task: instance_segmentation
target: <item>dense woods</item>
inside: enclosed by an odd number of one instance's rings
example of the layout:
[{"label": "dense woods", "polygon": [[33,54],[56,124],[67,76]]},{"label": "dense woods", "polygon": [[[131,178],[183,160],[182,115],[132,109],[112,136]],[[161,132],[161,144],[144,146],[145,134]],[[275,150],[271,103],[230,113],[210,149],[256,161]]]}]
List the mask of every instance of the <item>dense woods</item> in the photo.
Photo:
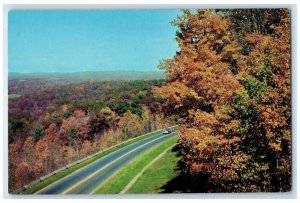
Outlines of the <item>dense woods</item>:
[{"label": "dense woods", "polygon": [[176,39],[180,49],[172,59],[164,59],[160,64],[160,68],[167,72],[168,84],[155,88],[154,92],[166,99],[162,109],[166,115],[175,115],[180,116],[181,126],[179,132],[183,156],[184,172],[189,179],[188,183],[191,192],[260,192],[289,191],[291,187],[291,114],[290,45],[290,14],[288,9],[249,9],[227,10],[200,10],[195,11],[186,10],[172,22],[178,28]]},{"label": "dense woods", "polygon": [[161,109],[162,98],[155,95],[151,92],[152,87],[162,85],[165,80],[156,80],[144,81],[140,80],[130,81],[106,81],[101,82],[91,81],[62,85],[52,84],[41,79],[15,79],[9,81],[9,92],[20,96],[9,100],[9,187],[10,191],[17,189],[30,182],[59,168],[87,156],[100,150],[145,133],[153,131],[174,124],[174,119],[164,117],[161,113]]},{"label": "dense woods", "polygon": [[9,145],[9,190],[13,191],[38,178],[86,156],[123,141],[151,131],[180,122],[179,135],[179,146],[183,155],[182,172],[186,180],[181,184],[188,188],[187,192],[283,192],[291,190],[291,66],[290,11],[286,9],[200,9],[198,10],[184,10],[171,24],[177,28],[176,39],[179,48],[172,59],[163,59],[158,67],[166,72],[166,79],[149,80],[115,81],[96,81],[101,76],[94,76],[92,80],[85,80],[91,76],[86,74],[82,80],[73,80],[79,76],[74,75],[64,81],[65,74],[49,81],[46,75],[38,79],[34,79],[17,75],[9,80],[9,119],[8,123]]}]

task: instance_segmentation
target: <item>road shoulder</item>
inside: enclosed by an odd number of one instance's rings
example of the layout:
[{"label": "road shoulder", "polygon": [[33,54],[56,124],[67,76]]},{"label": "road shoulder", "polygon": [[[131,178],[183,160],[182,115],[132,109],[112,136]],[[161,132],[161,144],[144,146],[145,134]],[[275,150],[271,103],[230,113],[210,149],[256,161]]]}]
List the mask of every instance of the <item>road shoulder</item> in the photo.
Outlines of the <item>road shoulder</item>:
[{"label": "road shoulder", "polygon": [[106,181],[97,187],[92,193],[93,194],[117,194],[121,192],[135,176],[139,173],[154,159],[162,153],[168,148],[173,145],[177,143],[178,137],[179,136],[172,136],[170,138],[156,146],[155,146],[149,150],[150,151],[145,152],[127,164],[113,175]]}]

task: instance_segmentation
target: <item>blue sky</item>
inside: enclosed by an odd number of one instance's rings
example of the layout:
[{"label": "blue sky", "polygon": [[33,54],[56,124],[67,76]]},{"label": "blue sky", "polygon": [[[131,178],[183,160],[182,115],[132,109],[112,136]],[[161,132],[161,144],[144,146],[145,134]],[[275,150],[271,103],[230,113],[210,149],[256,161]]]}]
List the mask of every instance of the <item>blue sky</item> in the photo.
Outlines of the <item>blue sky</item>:
[{"label": "blue sky", "polygon": [[67,72],[113,70],[125,70],[148,71],[158,70],[157,67],[159,60],[163,58],[171,58],[175,53],[177,49],[177,44],[175,40],[175,35],[176,29],[169,23],[181,12],[178,10],[118,10],[113,11],[13,11],[9,13],[8,26],[8,68],[9,72]]}]

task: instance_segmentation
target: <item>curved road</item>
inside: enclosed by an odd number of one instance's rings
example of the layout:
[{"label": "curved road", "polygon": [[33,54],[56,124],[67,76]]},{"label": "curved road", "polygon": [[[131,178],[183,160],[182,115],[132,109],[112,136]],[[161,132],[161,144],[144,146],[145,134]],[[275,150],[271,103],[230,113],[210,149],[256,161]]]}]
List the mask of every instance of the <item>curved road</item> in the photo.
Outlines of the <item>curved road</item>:
[{"label": "curved road", "polygon": [[176,135],[178,133],[174,132],[166,135],[162,133],[143,140],[137,142],[122,148],[112,153],[107,155],[88,165],[55,182],[35,193],[36,194],[89,194],[91,193],[112,175],[126,164],[144,152],[164,141]]}]

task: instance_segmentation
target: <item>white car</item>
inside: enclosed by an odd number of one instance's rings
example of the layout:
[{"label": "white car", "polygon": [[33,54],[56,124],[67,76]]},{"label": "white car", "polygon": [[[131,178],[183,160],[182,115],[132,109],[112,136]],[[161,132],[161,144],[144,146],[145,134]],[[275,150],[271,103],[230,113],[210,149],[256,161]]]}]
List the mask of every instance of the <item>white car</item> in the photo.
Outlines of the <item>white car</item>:
[{"label": "white car", "polygon": [[168,128],[165,128],[163,134],[170,134],[171,132],[172,131]]}]

